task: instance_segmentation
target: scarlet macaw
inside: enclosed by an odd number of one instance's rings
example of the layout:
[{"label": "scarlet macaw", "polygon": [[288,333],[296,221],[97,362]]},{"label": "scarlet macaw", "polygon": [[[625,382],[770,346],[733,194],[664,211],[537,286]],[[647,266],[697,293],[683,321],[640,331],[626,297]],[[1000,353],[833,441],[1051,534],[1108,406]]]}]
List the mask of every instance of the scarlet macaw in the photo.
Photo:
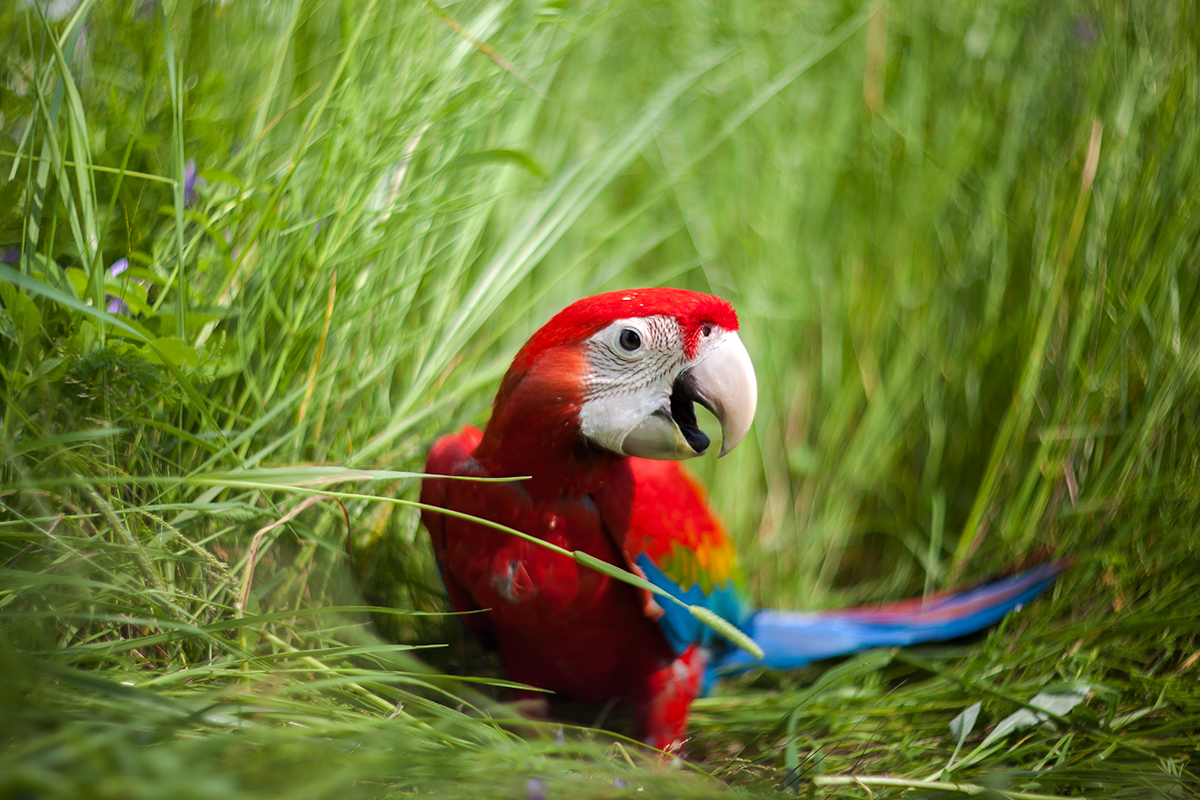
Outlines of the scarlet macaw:
[{"label": "scarlet macaw", "polygon": [[421,512],[454,610],[485,612],[462,617],[484,643],[498,650],[510,679],[583,703],[634,702],[640,738],[657,749],[678,749],[686,729],[688,708],[714,675],[759,664],[784,669],[869,647],[948,639],[983,628],[1044,590],[1063,567],[1053,563],[974,590],[881,607],[807,614],[753,609],[740,590],[734,548],[699,486],[678,462],[705,453],[710,441],[695,423],[694,402],[707,407],[721,423],[723,455],[737,445],[749,429],[758,397],[754,373],[732,305],[714,296],[667,288],[615,291],[574,302],[537,331],[517,354],[498,391],[486,430],[469,427],[435,442],[425,468],[432,475],[522,479],[495,483],[426,477],[420,497],[425,505],[489,520],[637,573],[686,603],[706,607],[748,634],[765,651],[761,662],[719,636],[684,609],[537,544],[464,519],[428,509]]}]

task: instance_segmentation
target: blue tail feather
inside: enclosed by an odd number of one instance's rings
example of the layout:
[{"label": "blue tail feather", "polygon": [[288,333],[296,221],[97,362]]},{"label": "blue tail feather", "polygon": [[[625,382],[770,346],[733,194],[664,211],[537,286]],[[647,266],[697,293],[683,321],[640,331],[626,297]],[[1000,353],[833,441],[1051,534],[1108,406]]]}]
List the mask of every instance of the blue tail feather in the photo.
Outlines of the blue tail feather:
[{"label": "blue tail feather", "polygon": [[801,667],[815,660],[839,656],[874,647],[909,645],[924,642],[948,640],[982,630],[1034,599],[1068,566],[1069,561],[1057,561],[969,590],[945,593],[921,600],[906,601],[885,606],[812,612],[757,611],[745,630],[764,651],[764,658],[759,661],[741,649],[728,651],[714,666],[717,672],[726,674],[760,666],[783,670]]}]

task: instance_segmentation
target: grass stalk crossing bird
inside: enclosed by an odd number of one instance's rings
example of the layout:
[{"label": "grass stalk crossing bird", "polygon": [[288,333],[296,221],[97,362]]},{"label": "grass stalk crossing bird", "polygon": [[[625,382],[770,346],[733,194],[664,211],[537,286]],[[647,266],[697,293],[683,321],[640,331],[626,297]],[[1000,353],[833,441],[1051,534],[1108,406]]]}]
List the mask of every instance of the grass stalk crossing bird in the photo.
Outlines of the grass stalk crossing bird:
[{"label": "grass stalk crossing bird", "polygon": [[[756,378],[731,305],[715,296],[658,287],[614,292],[576,301],[538,330],[518,353],[502,381],[485,430],[469,427],[437,441],[429,454],[421,502],[456,514],[422,511],[453,609],[483,612],[462,617],[485,644],[497,649],[510,679],[583,703],[633,703],[641,739],[658,749],[678,749],[685,733],[689,706],[716,674],[759,665],[783,669],[869,647],[948,639],[984,628],[1044,590],[1062,568],[1057,562],[972,590],[874,608],[809,613],[755,610],[742,593],[733,545],[696,482],[679,462],[704,453],[711,442],[696,423],[695,403],[710,409],[722,427],[721,455],[734,448],[749,431],[757,400]],[[464,518],[460,514],[490,520],[551,544],[632,571],[689,605],[704,607],[748,634],[763,651],[761,660],[734,646],[680,605],[665,601],[557,551]],[[457,480],[471,477],[515,479],[496,482]]]}]

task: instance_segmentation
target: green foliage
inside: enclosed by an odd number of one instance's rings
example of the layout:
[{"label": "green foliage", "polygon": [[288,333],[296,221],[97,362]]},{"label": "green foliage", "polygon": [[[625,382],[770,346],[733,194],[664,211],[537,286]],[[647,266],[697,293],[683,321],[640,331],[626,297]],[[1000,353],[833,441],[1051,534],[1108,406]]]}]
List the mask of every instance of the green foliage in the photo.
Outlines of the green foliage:
[{"label": "green foliage", "polygon": [[[728,783],[747,793],[961,793],[1178,798],[1197,793],[1197,650],[1200,316],[1200,43],[1192,4],[1017,3],[771,4],[488,2],[81,3],[0,3],[0,634],[0,794],[48,797],[369,797],[414,792],[477,796],[708,795]],[[671,770],[607,735],[519,719],[494,668],[449,615],[413,504],[423,454],[437,434],[484,419],[496,381],[525,337],[566,302],[595,291],[656,282],[716,292],[735,302],[761,384],[753,434],[727,459],[696,464],[735,537],[753,593],[766,605],[809,607],[888,599],[944,587],[1051,548],[1079,559],[1051,593],[977,643],[873,654],[788,675],[746,675],[696,705],[688,769]],[[395,609],[371,627],[361,596]]]}]

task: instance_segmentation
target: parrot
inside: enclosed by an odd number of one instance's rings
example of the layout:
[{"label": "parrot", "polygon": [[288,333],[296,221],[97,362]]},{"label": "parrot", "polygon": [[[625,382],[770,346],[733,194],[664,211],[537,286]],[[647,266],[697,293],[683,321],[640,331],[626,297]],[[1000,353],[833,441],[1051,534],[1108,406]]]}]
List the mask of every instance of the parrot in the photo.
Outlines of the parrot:
[{"label": "parrot", "polygon": [[[596,705],[631,704],[640,740],[669,754],[682,751],[690,706],[721,675],[761,667],[784,670],[863,649],[951,639],[985,628],[1042,593],[1066,566],[1055,561],[986,585],[888,605],[806,613],[755,609],[746,596],[732,541],[707,500],[705,490],[680,462],[706,453],[712,441],[697,424],[696,403],[712,412],[721,428],[721,457],[738,445],[751,427],[758,397],[755,373],[732,304],[713,295],[672,288],[641,288],[595,295],[570,304],[527,339],[502,379],[484,430],[471,426],[438,439],[430,449],[420,493],[421,513],[451,606],[461,618],[484,646],[497,651],[508,679],[567,701]],[[743,632],[761,649],[761,657],[735,646],[685,606],[700,606]],[[683,603],[676,604],[563,553],[581,553],[636,575]],[[496,524],[523,533],[525,538],[498,530]]]}]

